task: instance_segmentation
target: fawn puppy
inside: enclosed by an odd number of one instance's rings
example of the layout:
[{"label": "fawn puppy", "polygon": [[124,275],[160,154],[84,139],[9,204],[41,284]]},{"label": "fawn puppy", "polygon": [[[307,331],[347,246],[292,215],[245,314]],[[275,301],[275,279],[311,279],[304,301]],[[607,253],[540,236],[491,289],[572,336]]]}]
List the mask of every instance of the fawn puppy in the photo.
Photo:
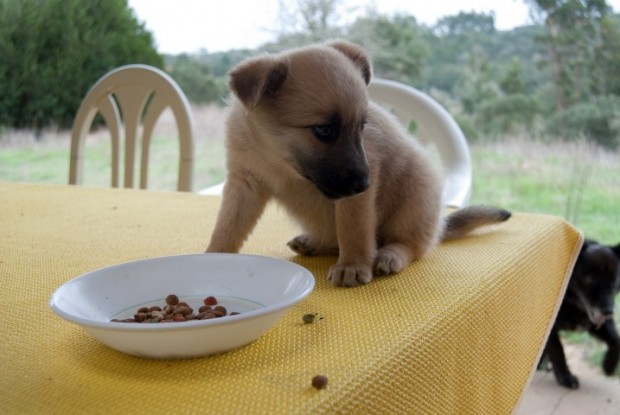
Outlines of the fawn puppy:
[{"label": "fawn puppy", "polygon": [[374,276],[396,273],[427,253],[440,241],[459,237],[481,225],[504,221],[511,216],[508,211],[486,206],[475,206],[456,211],[445,218],[441,217],[442,182],[440,175],[423,148],[388,111],[368,99],[367,88],[372,72],[368,55],[359,47],[344,41],[334,41],[293,50],[275,55],[265,55],[245,60],[230,72],[231,111],[227,121],[227,176],[220,213],[207,252],[237,252],[257,222],[269,200],[274,198],[299,222],[304,232],[287,243],[292,250],[303,255],[338,255],[338,259],[328,272],[328,279],[337,286],[355,286],[369,283]]}]

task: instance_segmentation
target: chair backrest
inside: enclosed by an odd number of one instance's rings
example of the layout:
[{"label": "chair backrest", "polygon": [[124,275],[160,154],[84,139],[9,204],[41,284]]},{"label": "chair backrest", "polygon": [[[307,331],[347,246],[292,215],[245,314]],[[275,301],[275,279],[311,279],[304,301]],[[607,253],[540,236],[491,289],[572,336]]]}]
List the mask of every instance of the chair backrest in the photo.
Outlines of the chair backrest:
[{"label": "chair backrest", "polygon": [[442,197],[444,205],[451,207],[462,207],[466,205],[471,195],[472,183],[472,174],[471,159],[466,139],[460,128],[452,116],[439,103],[429,96],[416,89],[401,83],[379,79],[374,79],[368,87],[370,98],[386,107],[408,127],[413,120],[416,126],[415,136],[424,143],[436,146],[444,170],[444,189]]},{"label": "chair backrest", "polygon": [[190,108],[187,98],[174,80],[161,70],[145,65],[125,65],[110,71],[98,80],[85,96],[76,115],[72,131],[69,184],[79,184],[83,183],[83,172],[85,140],[90,130],[95,115],[99,112],[110,131],[112,152],[112,172],[111,185],[119,188],[120,176],[120,153],[121,137],[124,137],[124,187],[134,187],[134,166],[139,132],[142,131],[141,143],[140,188],[145,189],[147,185],[150,142],[155,125],[163,111],[169,107],[172,111],[177,124],[180,147],[180,158],[177,191],[192,191],[194,149],[193,126]]}]

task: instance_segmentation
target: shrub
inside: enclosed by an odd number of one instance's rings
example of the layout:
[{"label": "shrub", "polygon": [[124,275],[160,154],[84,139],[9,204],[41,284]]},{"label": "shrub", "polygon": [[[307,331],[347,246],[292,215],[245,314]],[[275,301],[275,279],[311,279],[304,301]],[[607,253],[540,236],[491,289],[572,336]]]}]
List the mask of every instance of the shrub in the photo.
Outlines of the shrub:
[{"label": "shrub", "polygon": [[580,103],[572,106],[565,110],[556,114],[550,118],[547,124],[547,131],[551,134],[570,140],[579,139],[583,137],[604,147],[611,149],[616,149],[620,144],[620,97],[614,96],[598,96],[591,99],[587,102]]},{"label": "shrub", "polygon": [[477,129],[474,121],[470,115],[464,114],[457,114],[453,116],[455,120],[461,129],[468,142],[476,142],[480,137],[479,131]]},{"label": "shrub", "polygon": [[539,105],[535,99],[525,94],[512,94],[486,100],[480,103],[476,113],[476,117],[481,129],[487,134],[497,134],[514,133],[519,129],[531,129],[534,123],[535,118],[539,111]]},{"label": "shrub", "polygon": [[210,65],[197,58],[183,54],[171,60],[169,72],[186,94],[190,101],[197,104],[212,103],[223,105],[228,89],[225,77],[216,77],[212,74]]}]

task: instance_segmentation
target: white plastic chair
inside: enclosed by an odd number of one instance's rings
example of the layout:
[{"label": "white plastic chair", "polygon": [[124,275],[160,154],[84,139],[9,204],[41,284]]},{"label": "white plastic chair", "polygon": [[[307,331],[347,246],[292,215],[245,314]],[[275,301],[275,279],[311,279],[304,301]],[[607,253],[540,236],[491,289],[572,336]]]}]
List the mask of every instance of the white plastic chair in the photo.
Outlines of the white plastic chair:
[{"label": "white plastic chair", "polygon": [[[373,79],[368,88],[370,98],[389,109],[407,127],[413,120],[417,126],[415,134],[420,141],[426,144],[432,144],[436,146],[443,169],[445,182],[442,199],[445,206],[458,208],[466,205],[471,195],[472,183],[472,174],[471,159],[466,139],[460,128],[452,116],[436,101],[426,94],[416,89],[398,82],[379,79]],[[205,195],[220,195],[225,184],[221,183],[198,192]]]},{"label": "white plastic chair", "polygon": [[134,168],[139,132],[142,131],[141,142],[140,189],[147,189],[149,154],[151,138],[156,123],[165,108],[171,108],[177,124],[180,149],[180,158],[177,191],[192,191],[194,148],[193,125],[189,103],[184,93],[173,79],[161,70],[150,66],[137,64],[123,66],[110,71],[98,80],[85,96],[76,115],[72,130],[69,184],[83,184],[83,172],[85,140],[90,130],[95,115],[99,112],[110,131],[112,154],[112,172],[111,183],[112,187],[119,187],[120,175],[120,149],[122,133],[124,129],[124,187],[134,188]]},{"label": "white plastic chair", "polygon": [[464,135],[453,117],[436,101],[428,95],[414,88],[398,82],[379,79],[375,79],[370,84],[368,88],[371,99],[389,108],[396,117],[407,127],[413,120],[417,127],[414,134],[423,144],[435,146],[442,164],[444,175],[444,185],[442,200],[445,206],[459,208],[465,206],[471,197],[472,187],[472,170],[470,152]]}]

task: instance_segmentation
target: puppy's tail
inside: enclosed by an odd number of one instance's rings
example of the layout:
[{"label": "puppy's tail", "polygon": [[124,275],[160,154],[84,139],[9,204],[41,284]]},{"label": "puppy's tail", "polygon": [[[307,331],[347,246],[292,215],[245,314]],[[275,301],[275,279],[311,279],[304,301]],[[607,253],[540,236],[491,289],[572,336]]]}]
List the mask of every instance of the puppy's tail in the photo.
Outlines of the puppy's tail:
[{"label": "puppy's tail", "polygon": [[511,212],[506,210],[490,206],[482,205],[474,205],[456,211],[448,215],[445,219],[445,225],[441,240],[444,241],[455,239],[465,236],[475,229],[481,226],[496,223],[507,221],[511,216]]}]

